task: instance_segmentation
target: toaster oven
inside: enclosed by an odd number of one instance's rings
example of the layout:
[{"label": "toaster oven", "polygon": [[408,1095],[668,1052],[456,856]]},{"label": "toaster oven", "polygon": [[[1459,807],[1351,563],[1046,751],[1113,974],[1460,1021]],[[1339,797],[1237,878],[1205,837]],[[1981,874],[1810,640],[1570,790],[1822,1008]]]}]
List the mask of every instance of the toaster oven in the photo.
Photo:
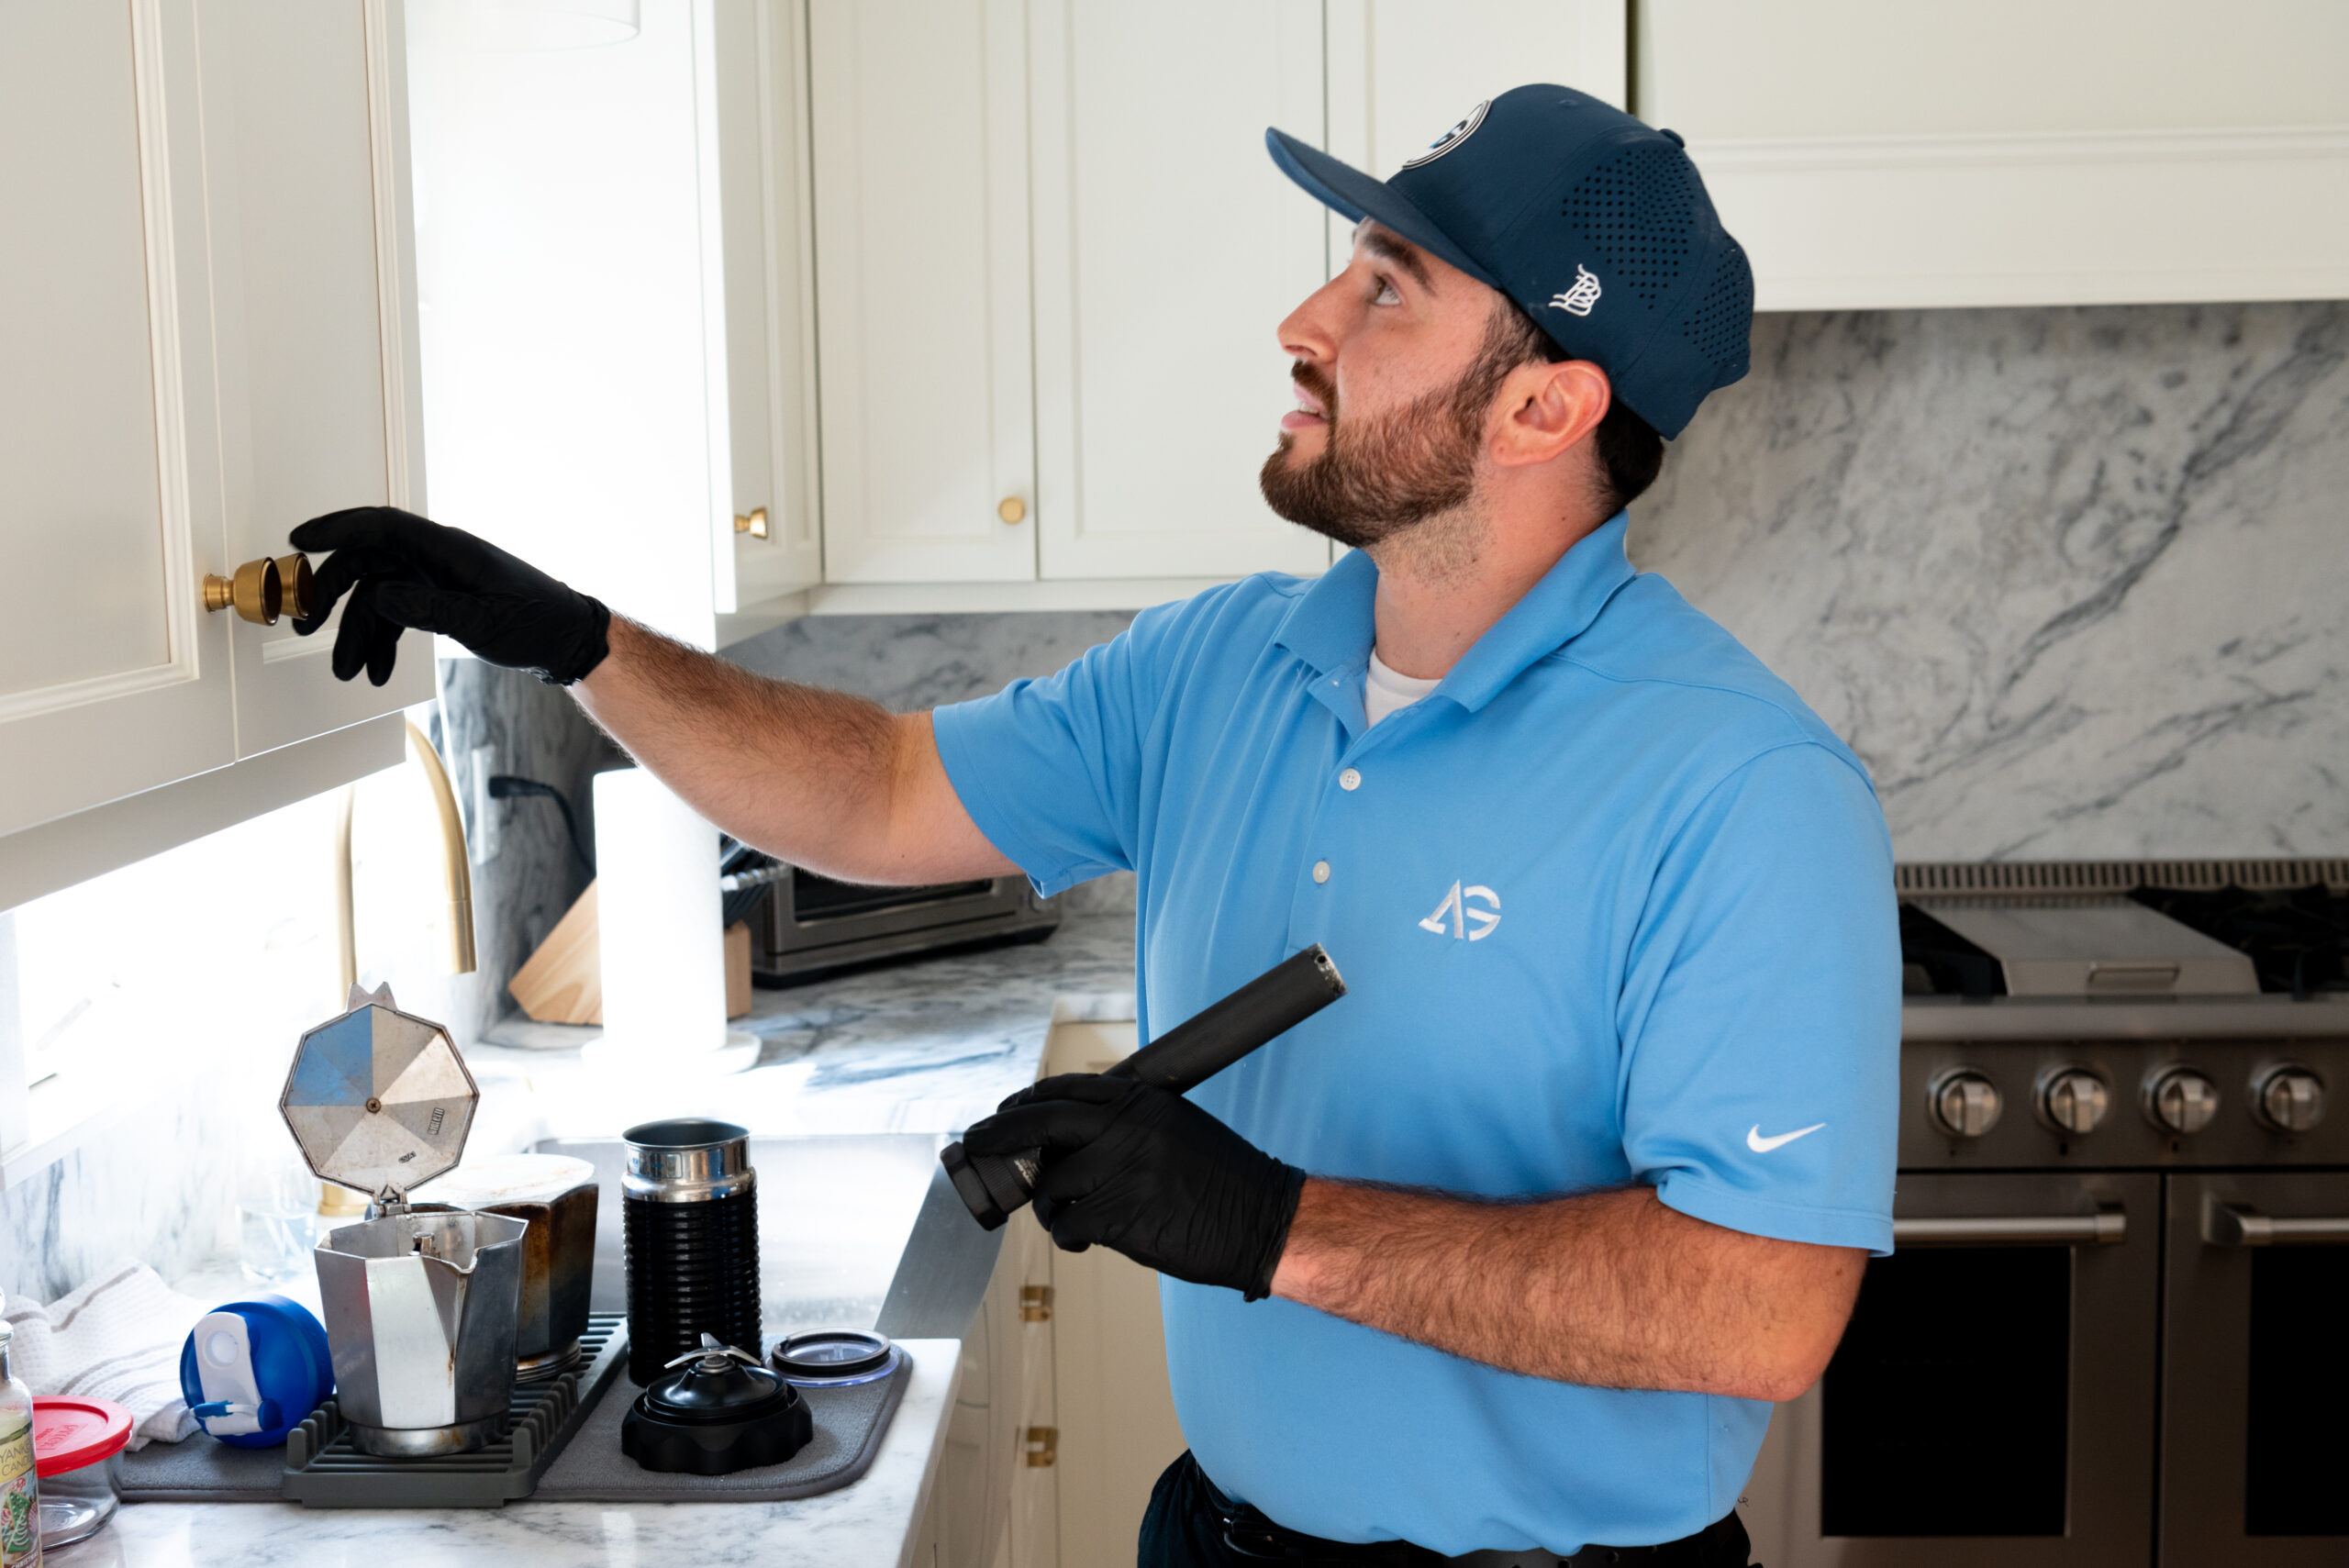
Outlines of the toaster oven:
[{"label": "toaster oven", "polygon": [[763,874],[768,888],[752,918],[752,980],[762,987],[775,988],[808,982],[845,969],[988,946],[1043,940],[1062,920],[1058,899],[1040,897],[1024,875],[1013,875],[916,886],[869,886],[841,882],[798,867],[777,866]]}]

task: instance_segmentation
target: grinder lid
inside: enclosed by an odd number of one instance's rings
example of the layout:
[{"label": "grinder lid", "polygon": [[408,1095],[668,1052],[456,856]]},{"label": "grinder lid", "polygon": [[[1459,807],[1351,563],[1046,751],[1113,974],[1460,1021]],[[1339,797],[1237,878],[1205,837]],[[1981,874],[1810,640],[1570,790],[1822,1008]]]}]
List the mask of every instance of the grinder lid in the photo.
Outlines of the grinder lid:
[{"label": "grinder lid", "polygon": [[667,1363],[672,1373],[639,1396],[622,1420],[621,1450],[648,1470],[719,1474],[787,1460],[813,1438],[812,1415],[796,1389],[745,1351],[723,1345],[705,1331],[700,1348]]},{"label": "grinder lid", "polygon": [[303,1034],[279,1102],[283,1116],[312,1172],[326,1180],[362,1191],[386,1205],[404,1203],[407,1190],[458,1165],[479,1097],[477,1088],[444,1026],[397,1010],[387,984],[372,993],[352,985],[349,1011]]}]

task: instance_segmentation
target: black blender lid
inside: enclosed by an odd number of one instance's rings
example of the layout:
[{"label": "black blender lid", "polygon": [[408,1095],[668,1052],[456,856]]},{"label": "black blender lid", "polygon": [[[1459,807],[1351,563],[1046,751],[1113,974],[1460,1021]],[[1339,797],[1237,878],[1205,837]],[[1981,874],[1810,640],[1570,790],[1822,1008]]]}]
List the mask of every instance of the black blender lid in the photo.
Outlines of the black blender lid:
[{"label": "black blender lid", "polygon": [[741,1351],[719,1345],[710,1335],[703,1334],[703,1348],[668,1362],[669,1375],[656,1382],[640,1398],[647,1414],[664,1420],[702,1424],[754,1419],[789,1403],[793,1396],[788,1385]]},{"label": "black blender lid", "polygon": [[621,1450],[649,1470],[718,1474],[785,1461],[813,1438],[811,1413],[795,1387],[744,1351],[722,1345],[705,1332],[702,1349],[670,1362],[671,1373],[640,1394],[622,1420]]},{"label": "black blender lid", "polygon": [[896,1356],[896,1347],[886,1337],[868,1331],[832,1330],[808,1332],[788,1337],[776,1347],[770,1358],[772,1365],[793,1384],[818,1385],[865,1381],[884,1374],[893,1368]]}]

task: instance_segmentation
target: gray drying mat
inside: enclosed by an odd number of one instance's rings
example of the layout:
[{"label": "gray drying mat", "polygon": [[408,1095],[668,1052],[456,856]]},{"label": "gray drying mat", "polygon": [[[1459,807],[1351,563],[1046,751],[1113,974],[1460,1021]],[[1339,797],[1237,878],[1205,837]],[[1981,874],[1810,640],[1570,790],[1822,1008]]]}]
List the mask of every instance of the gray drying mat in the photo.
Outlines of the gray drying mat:
[{"label": "gray drying mat", "polygon": [[221,1502],[298,1501],[316,1507],[495,1507],[528,1495],[583,1420],[582,1407],[592,1406],[625,1363],[629,1346],[624,1316],[597,1313],[582,1339],[583,1361],[560,1376],[513,1389],[513,1419],[498,1440],[472,1453],[430,1460],[381,1460],[355,1452],[331,1398],[306,1419],[284,1446],[241,1449],[195,1433],[177,1444],[154,1443],[123,1457],[121,1485],[125,1501]]},{"label": "gray drying mat", "polygon": [[533,1500],[621,1502],[774,1501],[806,1497],[848,1485],[869,1470],[911,1375],[912,1361],[900,1346],[896,1369],[888,1377],[849,1386],[803,1388],[813,1418],[814,1436],[808,1444],[785,1462],[712,1476],[646,1471],[620,1451],[618,1429],[636,1392],[625,1383],[599,1403],[539,1485]]}]

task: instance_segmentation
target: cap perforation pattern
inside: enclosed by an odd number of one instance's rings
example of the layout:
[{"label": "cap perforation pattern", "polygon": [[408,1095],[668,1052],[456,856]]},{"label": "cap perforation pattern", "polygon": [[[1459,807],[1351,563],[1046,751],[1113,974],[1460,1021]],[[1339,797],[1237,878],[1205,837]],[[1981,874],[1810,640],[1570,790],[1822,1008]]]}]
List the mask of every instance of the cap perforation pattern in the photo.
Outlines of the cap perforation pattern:
[{"label": "cap perforation pattern", "polygon": [[1696,187],[1690,164],[1676,147],[1638,146],[1627,148],[1581,180],[1564,200],[1564,215],[1594,248],[1599,261],[1651,310],[1675,287],[1694,247]]},{"label": "cap perforation pattern", "polygon": [[1716,259],[1699,305],[1683,319],[1682,329],[1694,350],[1715,367],[1718,387],[1743,373],[1753,291],[1752,273],[1742,251],[1733,239],[1729,241]]}]

